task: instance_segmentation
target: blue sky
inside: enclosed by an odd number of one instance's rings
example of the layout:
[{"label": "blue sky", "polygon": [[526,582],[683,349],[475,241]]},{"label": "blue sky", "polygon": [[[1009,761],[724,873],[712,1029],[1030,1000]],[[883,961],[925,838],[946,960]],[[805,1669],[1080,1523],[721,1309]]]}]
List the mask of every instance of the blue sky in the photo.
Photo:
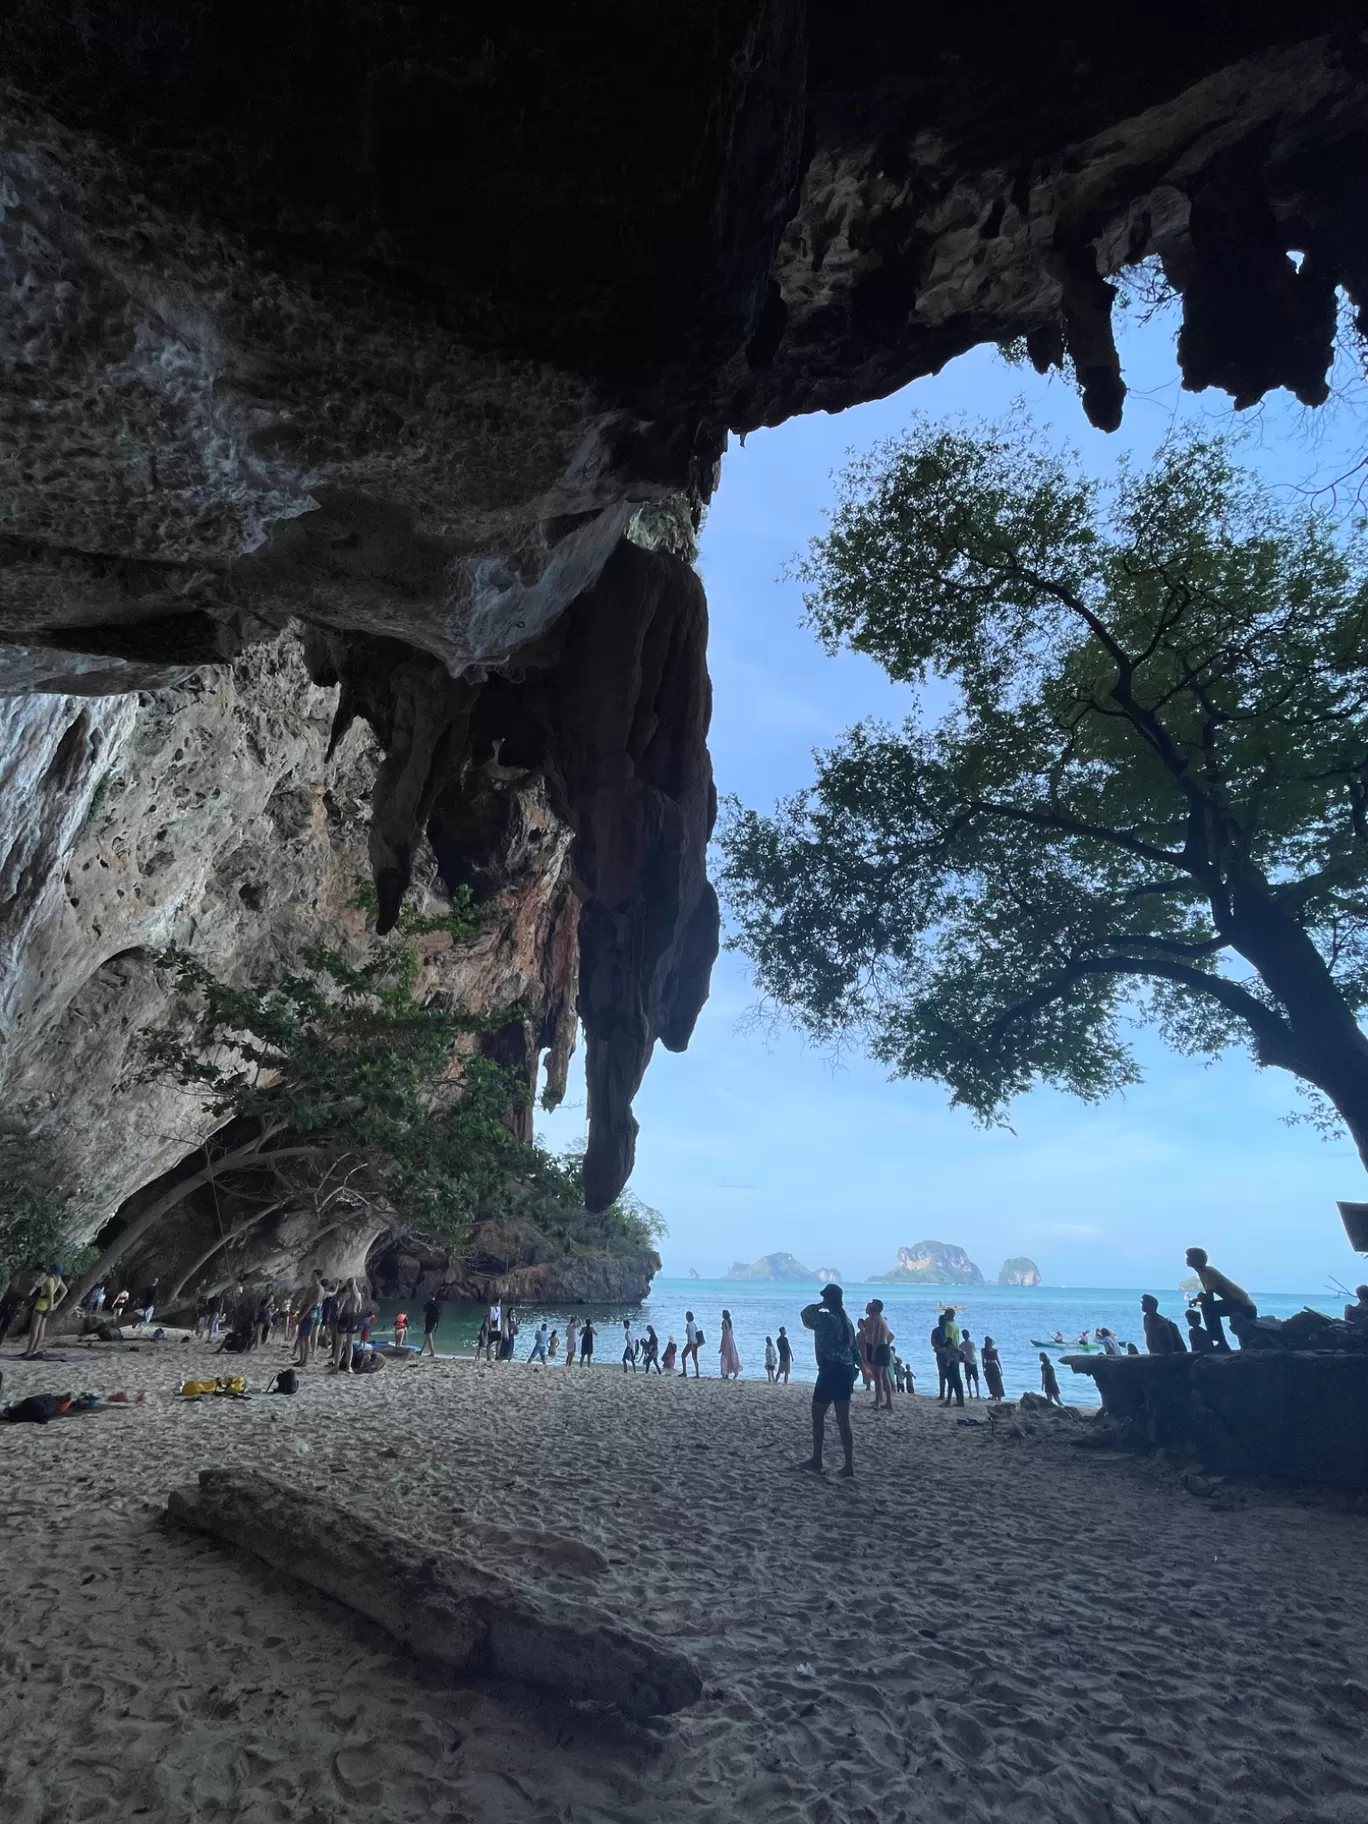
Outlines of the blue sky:
[{"label": "blue sky", "polygon": [[[757,999],[744,958],[724,952],[689,1052],[676,1058],[658,1049],[635,1107],[642,1126],[632,1190],[666,1215],[665,1272],[711,1274],[779,1248],[853,1278],[891,1266],[898,1246],[928,1236],[963,1245],[991,1278],[1007,1254],[1031,1254],[1051,1284],[1169,1288],[1183,1275],[1182,1251],[1195,1241],[1250,1289],[1323,1291],[1330,1273],[1352,1285],[1364,1276],[1340,1226],[1334,1199],[1368,1197],[1368,1186],[1353,1147],[1281,1120],[1299,1104],[1289,1077],[1257,1070],[1236,1052],[1210,1067],[1172,1055],[1150,1034],[1137,1035],[1145,1083],[1094,1108],[1042,1090],[1015,1104],[1012,1133],[980,1130],[935,1085],[895,1082],[856,1052],[837,1059],[753,1020]],[[811,780],[811,753],[868,713],[899,716],[907,699],[871,662],[849,655],[828,659],[800,623],[800,595],[781,573],[822,524],[845,453],[901,431],[911,412],[999,417],[1021,398],[1046,432],[1077,447],[1087,466],[1105,475],[1124,451],[1144,460],[1175,427],[1244,431],[1248,460],[1275,481],[1298,484],[1340,473],[1361,447],[1362,415],[1346,401],[1309,414],[1283,395],[1237,417],[1220,396],[1179,391],[1170,316],[1128,329],[1121,348],[1130,391],[1123,430],[1108,438],[1088,427],[1072,388],[978,350],[892,398],[835,416],[807,416],[732,444],[704,529],[699,560],[711,603],[712,746],[719,788],[760,809]],[[583,1077],[576,1069],[566,1106],[540,1128],[554,1147],[575,1145],[585,1124]]]}]

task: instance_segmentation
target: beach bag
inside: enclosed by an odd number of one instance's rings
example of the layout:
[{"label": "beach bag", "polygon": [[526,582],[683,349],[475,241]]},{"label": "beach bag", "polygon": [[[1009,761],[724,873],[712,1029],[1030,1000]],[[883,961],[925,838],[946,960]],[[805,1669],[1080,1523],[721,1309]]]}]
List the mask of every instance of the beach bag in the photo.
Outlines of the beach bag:
[{"label": "beach bag", "polygon": [[273,1383],[271,1391],[278,1394],[293,1395],[298,1391],[298,1376],[295,1368],[286,1368],[278,1373]]},{"label": "beach bag", "polygon": [[696,1343],[700,1346],[706,1343],[706,1336],[702,1328],[696,1329]]},{"label": "beach bag", "polygon": [[197,1398],[215,1394],[218,1389],[218,1382],[214,1379],[186,1379],[178,1390],[179,1397]]}]

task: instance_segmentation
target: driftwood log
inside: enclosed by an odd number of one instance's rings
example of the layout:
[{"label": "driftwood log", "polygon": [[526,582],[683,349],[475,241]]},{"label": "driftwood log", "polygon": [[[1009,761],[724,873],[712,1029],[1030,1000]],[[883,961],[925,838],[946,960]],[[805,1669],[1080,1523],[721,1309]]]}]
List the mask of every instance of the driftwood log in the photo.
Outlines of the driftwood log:
[{"label": "driftwood log", "polygon": [[634,1715],[669,1714],[698,1700],[703,1686],[698,1671],[685,1655],[600,1618],[587,1606],[535,1594],[496,1575],[455,1551],[427,1549],[337,1505],[259,1474],[229,1469],[202,1470],[198,1485],[173,1490],[166,1509],[172,1521],[245,1550],[367,1617],[414,1654],[468,1676],[498,1676],[557,1690],[568,1697],[609,1702]]}]

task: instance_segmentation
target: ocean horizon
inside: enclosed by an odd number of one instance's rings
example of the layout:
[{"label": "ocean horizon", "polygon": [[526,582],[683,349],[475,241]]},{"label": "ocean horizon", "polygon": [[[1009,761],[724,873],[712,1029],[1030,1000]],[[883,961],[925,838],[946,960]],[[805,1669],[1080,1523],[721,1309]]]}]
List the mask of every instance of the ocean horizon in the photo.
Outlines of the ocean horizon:
[{"label": "ocean horizon", "polygon": [[[1187,1299],[1175,1289],[1126,1288],[881,1285],[872,1282],[842,1281],[849,1309],[858,1317],[870,1297],[881,1296],[899,1355],[913,1367],[918,1393],[936,1392],[936,1368],[928,1338],[942,1308],[951,1304],[977,1344],[990,1334],[999,1348],[1007,1397],[1040,1387],[1038,1338],[1050,1342],[1058,1331],[1070,1341],[1102,1325],[1144,1350],[1139,1298],[1144,1290],[1155,1290],[1163,1312],[1181,1323]],[[785,1324],[794,1349],[793,1381],[812,1382],[816,1373],[810,1334],[800,1324],[801,1309],[816,1299],[821,1288],[813,1282],[790,1284],[769,1281],[659,1277],[641,1304],[513,1302],[522,1326],[514,1359],[525,1361],[537,1326],[544,1320],[563,1338],[568,1317],[592,1316],[597,1332],[595,1364],[621,1369],[623,1322],[630,1319],[635,1331],[654,1324],[663,1350],[671,1334],[682,1347],[686,1311],[692,1309],[707,1338],[700,1352],[703,1375],[718,1377],[721,1310],[730,1310],[745,1380],[765,1380],[764,1343]],[[445,1306],[438,1341],[442,1353],[463,1353],[474,1349],[483,1307],[456,1303]],[[1286,1319],[1308,1304],[1338,1315],[1343,1301],[1330,1293],[1250,1291],[1262,1314]],[[1092,1378],[1058,1370],[1065,1402],[1087,1407],[1100,1404]],[[406,1309],[415,1341],[422,1338],[422,1301],[386,1301],[380,1308],[381,1326],[390,1325],[397,1310]]]}]

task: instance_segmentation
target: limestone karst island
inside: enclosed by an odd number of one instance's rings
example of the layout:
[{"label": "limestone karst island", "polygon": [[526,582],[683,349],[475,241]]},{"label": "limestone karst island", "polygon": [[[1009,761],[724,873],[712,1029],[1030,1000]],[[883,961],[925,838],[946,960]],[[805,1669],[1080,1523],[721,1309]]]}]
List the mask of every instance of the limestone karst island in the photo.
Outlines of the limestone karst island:
[{"label": "limestone karst island", "polygon": [[13,0],[0,19],[0,1808],[3,1823],[924,1824],[1360,1824],[1368,1815],[1368,528],[1368,20],[1361,5],[958,7],[740,0],[594,6]]}]

